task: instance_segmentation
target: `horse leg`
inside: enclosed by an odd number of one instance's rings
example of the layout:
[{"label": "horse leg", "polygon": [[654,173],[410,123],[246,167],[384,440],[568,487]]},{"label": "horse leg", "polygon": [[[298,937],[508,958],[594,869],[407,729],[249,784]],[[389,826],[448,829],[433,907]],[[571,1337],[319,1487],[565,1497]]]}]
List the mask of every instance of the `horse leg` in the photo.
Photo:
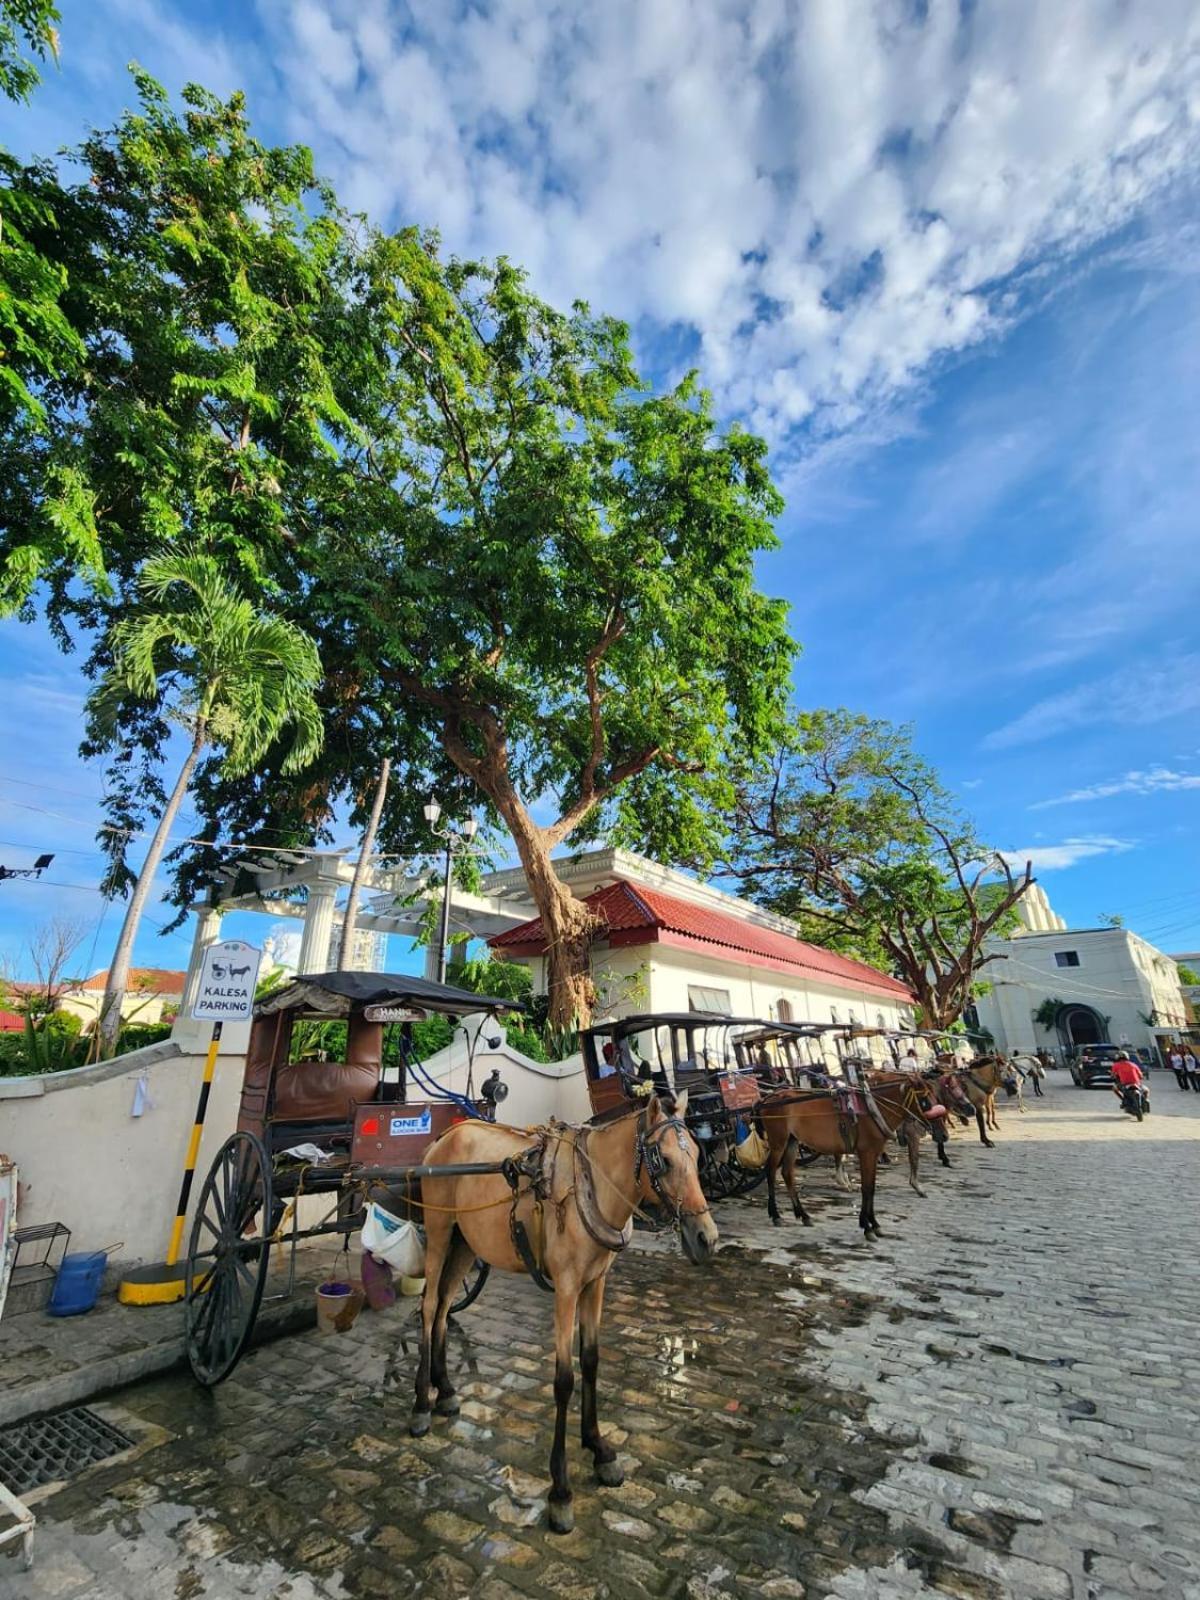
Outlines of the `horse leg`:
[{"label": "horse leg", "polygon": [[439,1293],[432,1333],[430,1371],[431,1382],[438,1395],[435,1410],[439,1415],[456,1416],[461,1406],[448,1375],[446,1356],[446,1335],[450,1304],[454,1297],[454,1289],[464,1276],[473,1258],[472,1250],[456,1226],[445,1256],[439,1282]]},{"label": "horse leg", "polygon": [[988,1138],[985,1123],[983,1103],[977,1103],[974,1108],[977,1125],[981,1142],[986,1148],[994,1148],[993,1142]]},{"label": "horse leg", "polygon": [[421,1436],[429,1432],[432,1422],[430,1399],[433,1330],[441,1292],[442,1273],[453,1228],[441,1215],[436,1220],[428,1219],[425,1262],[426,1276],[421,1305],[421,1331],[419,1357],[416,1376],[414,1404],[410,1419],[410,1432],[415,1436]]},{"label": "horse leg", "polygon": [[866,1148],[860,1143],[858,1153],[861,1193],[859,1224],[867,1241],[881,1236],[874,1214],[874,1200],[877,1176],[878,1152],[877,1148]]},{"label": "horse leg", "polygon": [[583,1447],[592,1451],[596,1478],[603,1486],[616,1487],[624,1482],[624,1474],[617,1462],[617,1451],[605,1442],[599,1430],[597,1414],[597,1378],[599,1359],[599,1327],[602,1313],[606,1274],[602,1275],[583,1287],[579,1299],[579,1337],[582,1386],[581,1401],[581,1436]]},{"label": "horse leg", "polygon": [[790,1139],[784,1154],[782,1163],[784,1180],[792,1202],[794,1215],[806,1226],[812,1226],[812,1220],[802,1204],[796,1177],[797,1143]]},{"label": "horse leg", "polygon": [[926,1194],[919,1185],[920,1129],[912,1118],[906,1120],[902,1130],[905,1144],[907,1148],[909,1169],[909,1185],[917,1195],[923,1198]]},{"label": "horse leg", "polygon": [[782,1221],[777,1202],[775,1185],[776,1173],[779,1159],[773,1147],[768,1155],[767,1171],[768,1214],[773,1224],[782,1227]]},{"label": "horse leg", "polygon": [[566,1443],[568,1409],[574,1386],[572,1348],[578,1293],[576,1289],[566,1290],[560,1284],[555,1291],[555,1360],[554,1394],[556,1409],[554,1439],[550,1457],[552,1485],[548,1500],[549,1528],[556,1533],[570,1533],[575,1526],[568,1469]]},{"label": "horse leg", "polygon": [[946,1147],[948,1142],[947,1130],[942,1124],[945,1120],[940,1118],[939,1125],[933,1129],[933,1137],[937,1150],[939,1162],[945,1167],[951,1166]]},{"label": "horse leg", "polygon": [[835,1171],[835,1180],[840,1188],[850,1193],[853,1188],[853,1184],[848,1174],[847,1167],[847,1158],[844,1154],[834,1155]]}]

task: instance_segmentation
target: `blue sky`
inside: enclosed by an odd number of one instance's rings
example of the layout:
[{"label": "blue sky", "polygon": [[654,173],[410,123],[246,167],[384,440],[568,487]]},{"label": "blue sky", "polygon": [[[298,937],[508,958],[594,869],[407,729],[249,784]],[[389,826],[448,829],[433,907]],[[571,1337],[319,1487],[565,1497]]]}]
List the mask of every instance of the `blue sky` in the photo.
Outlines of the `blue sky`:
[{"label": "blue sky", "polygon": [[[551,300],[584,297],[631,320],[644,366],[665,382],[696,361],[722,409],[768,435],[789,505],[762,582],[792,601],[801,704],[841,704],[916,725],[917,740],[1000,848],[1030,855],[1056,909],[1078,926],[1115,911],[1166,949],[1200,949],[1200,489],[1197,172],[1200,18],[1188,0],[974,0],[814,0],[797,11],[774,0],[618,0],[600,9],[542,0],[422,4],[388,0],[248,0],[245,5],[63,0],[63,66],[0,131],[9,146],[46,153],[113,119],[130,98],[124,63],[135,57],[173,89],[192,77],[221,92],[244,86],[261,135],[308,142],[344,197],[382,222],[437,224],[452,248],[511,255]],[[82,680],[41,629],[1,623],[0,861],[13,866],[55,848],[51,882],[0,884],[0,959],[18,967],[29,928],[55,910],[83,923],[79,966],[104,965],[121,913],[99,901],[94,831],[101,776],[75,759]],[[145,964],[182,965],[191,939],[145,927],[136,955]],[[262,936],[261,919],[230,930]]]}]

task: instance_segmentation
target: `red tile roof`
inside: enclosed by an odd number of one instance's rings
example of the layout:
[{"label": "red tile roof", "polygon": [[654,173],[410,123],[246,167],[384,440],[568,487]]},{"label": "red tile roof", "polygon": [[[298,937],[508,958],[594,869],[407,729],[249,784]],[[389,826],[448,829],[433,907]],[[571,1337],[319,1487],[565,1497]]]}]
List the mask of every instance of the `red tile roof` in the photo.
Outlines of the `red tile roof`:
[{"label": "red tile roof", "polygon": [[22,1016],[6,1010],[0,1010],[0,1033],[11,1032],[24,1032],[24,1020]]},{"label": "red tile roof", "polygon": [[[867,990],[909,1003],[913,998],[905,985],[865,964],[725,912],[715,911],[666,893],[619,880],[586,897],[585,904],[605,922],[614,946],[658,942],[720,954],[745,965],[761,966],[854,990]],[[545,952],[546,940],[540,916],[490,939],[492,948],[512,954],[539,955]]]},{"label": "red tile roof", "polygon": [[[147,968],[131,968],[127,988],[129,992],[160,995],[182,995],[186,978],[186,972],[167,969]],[[109,972],[104,969],[83,980],[75,987],[86,991],[105,990]]]}]

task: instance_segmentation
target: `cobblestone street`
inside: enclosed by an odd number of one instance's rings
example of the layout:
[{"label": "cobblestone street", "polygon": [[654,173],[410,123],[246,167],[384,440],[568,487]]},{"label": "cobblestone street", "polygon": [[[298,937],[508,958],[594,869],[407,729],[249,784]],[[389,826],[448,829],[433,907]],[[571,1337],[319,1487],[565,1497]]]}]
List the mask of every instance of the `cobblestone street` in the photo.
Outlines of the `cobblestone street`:
[{"label": "cobblestone street", "polygon": [[1200,1600],[1200,1288],[1196,1265],[1200,1099],[1156,1073],[1154,1114],[1140,1127],[1118,1113],[1110,1093],[1077,1091],[1060,1072],[1024,1116],[1004,1107],[995,1150],[981,1149],[971,1129],[955,1133],[948,1173],[923,1146],[924,1200],[910,1193],[899,1160],[883,1173],[877,1209],[885,1239],[864,1246],[854,1225],[858,1199],[838,1192],[825,1166],[805,1175],[817,1226],[768,1226],[763,1191],[719,1208],[723,1250],[709,1272],[688,1266],[673,1243],[640,1236],[609,1279],[600,1376],[601,1416],[628,1469],[623,1488],[597,1488],[571,1427],[577,1531],[561,1539],[545,1531],[543,1502],[552,1417],[549,1299],[527,1282],[494,1276],[450,1339],[464,1413],[415,1441],[406,1428],[415,1358],[409,1300],[383,1316],[365,1313],[347,1336],[295,1335],[252,1354],[221,1389],[203,1393],[184,1376],[158,1377],[113,1395],[101,1409],[138,1441],[131,1455],[93,1468],[41,1502],[34,1572],[0,1556],[0,1596],[36,1600],[198,1600],[202,1597],[559,1597],[845,1597],[949,1595],[971,1600],[1101,1600],[1150,1595]]}]

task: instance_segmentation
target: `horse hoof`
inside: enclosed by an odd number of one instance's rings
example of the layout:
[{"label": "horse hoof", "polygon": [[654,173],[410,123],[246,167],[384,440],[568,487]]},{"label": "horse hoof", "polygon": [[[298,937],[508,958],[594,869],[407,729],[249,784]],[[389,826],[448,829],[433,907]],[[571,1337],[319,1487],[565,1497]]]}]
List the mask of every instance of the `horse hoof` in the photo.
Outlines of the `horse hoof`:
[{"label": "horse hoof", "polygon": [[803,1214],[800,1219],[805,1227],[811,1227],[814,1225],[812,1217],[806,1214]]},{"label": "horse hoof", "polygon": [[619,1487],[625,1482],[625,1473],[616,1459],[611,1461],[595,1463],[595,1476],[598,1483],[606,1487]]},{"label": "horse hoof", "polygon": [[548,1523],[550,1531],[557,1534],[567,1534],[573,1531],[575,1524],[575,1520],[571,1501],[556,1501],[552,1499],[548,1501]]},{"label": "horse hoof", "polygon": [[461,1402],[456,1393],[444,1396],[439,1396],[435,1406],[436,1413],[442,1416],[453,1417],[459,1414],[461,1407]]},{"label": "horse hoof", "polygon": [[410,1419],[409,1431],[413,1437],[421,1437],[429,1433],[432,1425],[432,1415],[430,1411],[412,1412]]},{"label": "horse hoof", "polygon": [[778,1214],[771,1217],[772,1224],[778,1227],[778,1226],[782,1226],[782,1218]]}]

